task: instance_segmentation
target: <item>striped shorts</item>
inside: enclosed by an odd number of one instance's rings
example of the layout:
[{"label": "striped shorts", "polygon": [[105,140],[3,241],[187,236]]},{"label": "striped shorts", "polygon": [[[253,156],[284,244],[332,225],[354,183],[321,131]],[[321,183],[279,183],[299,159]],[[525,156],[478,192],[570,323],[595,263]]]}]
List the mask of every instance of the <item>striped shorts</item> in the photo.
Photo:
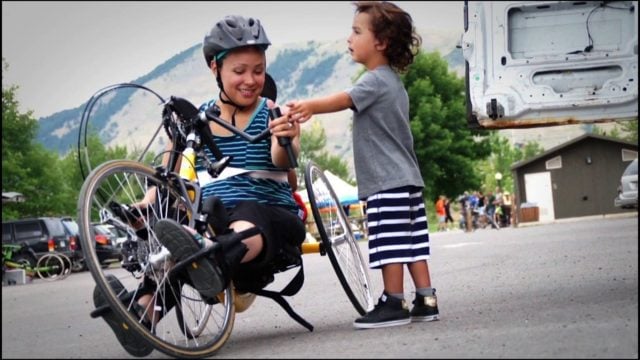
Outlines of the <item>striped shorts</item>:
[{"label": "striped shorts", "polygon": [[428,226],[425,208],[422,196],[422,187],[408,186],[384,191],[373,195],[367,198],[367,211],[369,258],[370,268],[377,269],[387,264],[394,263],[409,263],[429,259],[430,254]]}]

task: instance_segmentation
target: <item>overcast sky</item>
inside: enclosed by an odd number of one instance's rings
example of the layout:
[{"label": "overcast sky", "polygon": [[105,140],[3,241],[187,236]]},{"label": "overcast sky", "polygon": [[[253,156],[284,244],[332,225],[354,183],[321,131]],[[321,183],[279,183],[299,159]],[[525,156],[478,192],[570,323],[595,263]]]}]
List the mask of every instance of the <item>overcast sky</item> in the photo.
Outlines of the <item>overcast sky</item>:
[{"label": "overcast sky", "polygon": [[[146,74],[175,54],[201,42],[206,32],[223,16],[233,14],[256,17],[261,20],[272,44],[278,45],[301,41],[345,39],[350,34],[354,8],[351,2],[269,2],[263,1],[217,2],[54,2],[2,1],[2,55],[10,65],[8,71],[3,70],[2,78],[3,86],[18,85],[17,97],[22,111],[33,110],[36,118],[47,116],[59,111],[79,106],[98,90],[112,84],[131,81]],[[398,5],[411,14],[416,27],[427,30],[431,28],[446,29],[462,34],[463,1],[422,2],[398,1]]]}]

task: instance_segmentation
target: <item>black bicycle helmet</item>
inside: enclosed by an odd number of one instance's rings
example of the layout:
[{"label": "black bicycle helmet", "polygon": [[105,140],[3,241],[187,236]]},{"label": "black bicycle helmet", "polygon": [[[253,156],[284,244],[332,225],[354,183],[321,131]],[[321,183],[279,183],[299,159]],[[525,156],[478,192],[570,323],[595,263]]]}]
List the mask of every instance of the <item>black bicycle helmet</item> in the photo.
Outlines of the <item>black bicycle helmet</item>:
[{"label": "black bicycle helmet", "polygon": [[212,60],[222,52],[236,48],[246,46],[259,46],[266,50],[271,44],[259,20],[251,17],[247,18],[237,15],[229,15],[217,23],[205,37],[203,43],[203,51],[207,66],[209,67]]}]

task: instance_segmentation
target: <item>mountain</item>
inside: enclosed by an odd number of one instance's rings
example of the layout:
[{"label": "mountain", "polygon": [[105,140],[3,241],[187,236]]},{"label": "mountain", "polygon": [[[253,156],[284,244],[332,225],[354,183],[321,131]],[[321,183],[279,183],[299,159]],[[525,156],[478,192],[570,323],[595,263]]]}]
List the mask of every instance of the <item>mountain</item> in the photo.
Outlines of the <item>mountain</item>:
[{"label": "mountain", "polygon": [[[267,52],[267,70],[275,80],[278,88],[278,102],[283,103],[290,100],[324,95],[350,87],[356,74],[361,70],[361,65],[354,63],[348,53],[346,38],[334,41],[294,43],[271,47]],[[98,131],[102,140],[109,146],[126,145],[129,150],[146,146],[151,136],[159,127],[161,120],[161,100],[151,92],[129,88],[108,92],[97,101],[89,114],[89,128]],[[199,43],[172,57],[147,74],[130,82],[148,87],[165,100],[174,95],[187,99],[197,106],[210,99],[218,96],[218,90],[211,72],[206,67]],[[66,110],[39,119],[40,128],[37,140],[47,148],[63,154],[77,147],[79,126],[87,102],[75,108]],[[303,125],[303,129],[314,121],[321,121],[327,137],[327,150],[347,160],[353,171],[350,127],[351,111],[347,110],[338,113],[322,115]],[[428,51],[438,51],[449,63],[452,69],[461,77],[464,62],[461,51],[456,48],[460,34],[431,30],[420,32],[423,38],[423,50]]]}]

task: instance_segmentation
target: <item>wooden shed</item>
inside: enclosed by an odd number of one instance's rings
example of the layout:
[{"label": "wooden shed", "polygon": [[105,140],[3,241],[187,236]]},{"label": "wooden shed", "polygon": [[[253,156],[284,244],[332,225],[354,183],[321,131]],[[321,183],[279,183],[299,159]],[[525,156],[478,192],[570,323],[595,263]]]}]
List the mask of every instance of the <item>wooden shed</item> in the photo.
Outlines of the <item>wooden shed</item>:
[{"label": "wooden shed", "polygon": [[516,210],[514,214],[516,224],[531,221],[549,222],[557,219],[618,213],[630,211],[614,207],[614,202],[621,176],[627,165],[638,155],[638,144],[604,136],[591,134],[585,134],[551,149],[533,158],[513,164],[511,168],[514,181]]}]

